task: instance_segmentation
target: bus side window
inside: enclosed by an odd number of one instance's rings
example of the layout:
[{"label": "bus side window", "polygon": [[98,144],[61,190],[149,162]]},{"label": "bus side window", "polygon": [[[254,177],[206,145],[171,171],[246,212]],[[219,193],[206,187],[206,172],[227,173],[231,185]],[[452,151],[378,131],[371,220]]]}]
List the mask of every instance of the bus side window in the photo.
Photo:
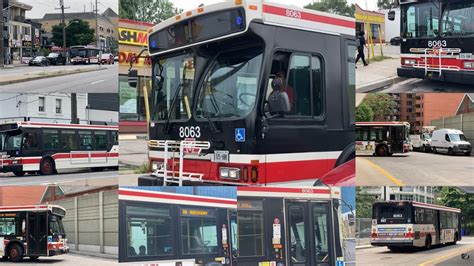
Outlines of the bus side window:
[{"label": "bus side window", "polygon": [[[311,116],[311,64],[309,56],[301,55],[292,55],[290,62],[290,67],[287,79],[288,82],[287,89],[290,99],[292,114],[299,116]],[[294,91],[294,96],[290,97],[291,94],[290,91]]]},{"label": "bus side window", "polygon": [[75,132],[75,130],[63,130],[62,129],[60,138],[61,140],[61,148],[65,150],[78,150]]},{"label": "bus side window", "polygon": [[29,132],[28,132],[24,134],[23,141],[23,149],[28,150],[33,150],[38,148],[38,142],[37,133]]},{"label": "bus side window", "polygon": [[17,231],[16,229],[16,225],[15,218],[12,218],[0,217],[0,236],[2,236],[15,235]]},{"label": "bus side window", "polygon": [[105,131],[95,131],[94,134],[94,140],[95,150],[106,150],[107,148],[108,141],[107,140],[107,132]]},{"label": "bus side window", "polygon": [[79,141],[80,146],[80,150],[93,150],[92,137],[92,132],[90,131],[79,131],[79,137],[80,143]]},{"label": "bus side window", "polygon": [[58,130],[44,129],[43,132],[43,148],[46,150],[54,150],[59,148],[60,147],[59,132]]}]

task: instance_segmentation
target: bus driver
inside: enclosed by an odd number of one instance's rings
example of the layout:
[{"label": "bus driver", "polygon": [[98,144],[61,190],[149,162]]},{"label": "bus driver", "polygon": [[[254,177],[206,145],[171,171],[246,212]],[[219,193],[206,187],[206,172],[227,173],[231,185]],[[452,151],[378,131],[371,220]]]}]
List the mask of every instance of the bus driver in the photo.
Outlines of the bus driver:
[{"label": "bus driver", "polygon": [[284,86],[284,82],[282,77],[281,79],[277,74],[273,80],[272,79],[271,86],[273,90],[269,96],[268,99],[269,110],[271,114],[284,114],[289,112],[290,110],[290,103],[288,95],[286,91],[286,87]]}]

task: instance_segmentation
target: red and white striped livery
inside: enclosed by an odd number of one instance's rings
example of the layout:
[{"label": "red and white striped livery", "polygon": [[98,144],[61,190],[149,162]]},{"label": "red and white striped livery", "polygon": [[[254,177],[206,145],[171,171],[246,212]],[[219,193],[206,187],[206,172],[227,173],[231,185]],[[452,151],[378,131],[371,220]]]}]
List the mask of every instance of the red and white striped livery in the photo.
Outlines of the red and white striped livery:
[{"label": "red and white striped livery", "polygon": [[371,244],[377,246],[386,246],[392,250],[404,247],[422,247],[429,249],[433,245],[452,243],[455,244],[461,239],[460,209],[431,204],[412,201],[389,201],[387,202],[378,202],[373,204],[373,214],[371,240]]},{"label": "red and white striped livery", "polygon": [[59,124],[35,122],[16,122],[12,123],[0,124],[0,172],[13,172],[16,176],[21,176],[27,173],[53,174],[60,170],[86,168],[98,169],[117,168],[119,151],[118,142],[118,126],[93,125],[71,124]]},{"label": "red and white striped livery", "polygon": [[63,225],[62,220],[66,214],[66,210],[60,206],[54,205],[29,205],[25,206],[0,206],[0,257],[5,257],[14,262],[18,262],[24,257],[29,257],[32,259],[36,259],[41,256],[53,256],[63,254],[69,252],[69,249]]}]

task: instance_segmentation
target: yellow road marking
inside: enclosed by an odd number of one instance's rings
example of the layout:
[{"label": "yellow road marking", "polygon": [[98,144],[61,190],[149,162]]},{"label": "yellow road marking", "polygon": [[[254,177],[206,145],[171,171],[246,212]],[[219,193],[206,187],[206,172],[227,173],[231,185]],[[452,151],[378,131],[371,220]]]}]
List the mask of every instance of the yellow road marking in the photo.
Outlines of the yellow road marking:
[{"label": "yellow road marking", "polygon": [[381,173],[386,177],[392,182],[398,186],[403,186],[403,183],[385,170],[376,164],[371,161],[367,159],[359,158],[356,159],[359,160],[363,160],[367,161],[370,165]]},{"label": "yellow road marking", "polygon": [[432,264],[441,262],[451,258],[457,255],[459,255],[465,252],[467,252],[473,249],[474,249],[474,245],[471,245],[466,248],[452,252],[437,258],[432,260],[421,263],[419,266],[423,266],[432,265]]}]

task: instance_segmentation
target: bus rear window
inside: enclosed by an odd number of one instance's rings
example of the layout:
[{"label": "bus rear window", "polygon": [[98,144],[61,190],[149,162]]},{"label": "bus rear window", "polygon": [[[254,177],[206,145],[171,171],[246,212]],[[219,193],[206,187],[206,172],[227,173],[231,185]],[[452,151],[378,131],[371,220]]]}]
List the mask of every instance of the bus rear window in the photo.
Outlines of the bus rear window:
[{"label": "bus rear window", "polygon": [[374,219],[377,219],[377,224],[400,224],[411,223],[413,222],[410,216],[410,212],[408,207],[402,204],[388,204],[384,205],[380,205],[375,207],[373,212]]}]

